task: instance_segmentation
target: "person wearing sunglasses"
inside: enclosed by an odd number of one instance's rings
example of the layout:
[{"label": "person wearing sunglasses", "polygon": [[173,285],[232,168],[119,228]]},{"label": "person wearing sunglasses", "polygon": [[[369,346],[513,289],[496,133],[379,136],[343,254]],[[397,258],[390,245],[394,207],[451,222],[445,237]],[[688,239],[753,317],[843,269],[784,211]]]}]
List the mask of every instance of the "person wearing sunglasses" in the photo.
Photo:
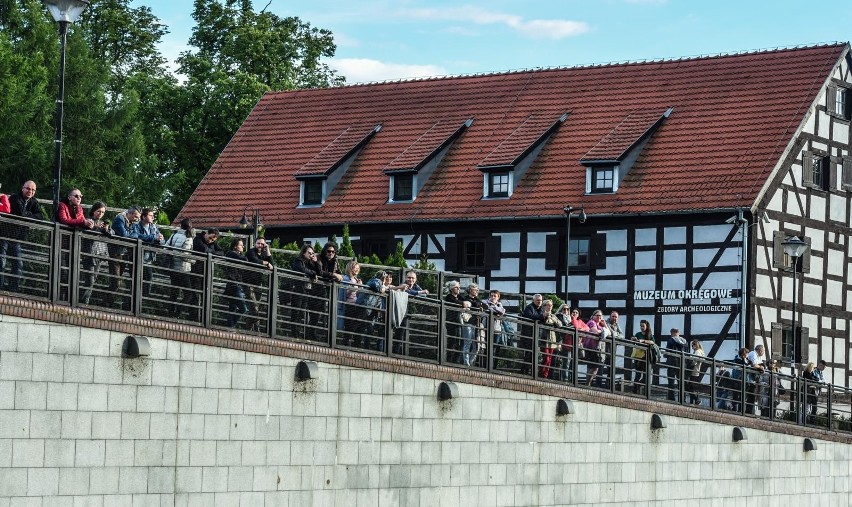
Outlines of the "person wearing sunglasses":
[{"label": "person wearing sunglasses", "polygon": [[322,249],[322,254],[318,256],[318,260],[322,268],[323,274],[323,278],[339,282],[343,280],[343,275],[340,268],[337,255],[337,246],[332,242],[327,242]]},{"label": "person wearing sunglasses", "polygon": [[95,221],[85,216],[82,205],[82,194],[79,189],[75,188],[68,193],[66,198],[59,203],[58,210],[58,221],[63,224],[72,227],[83,229],[92,229]]}]

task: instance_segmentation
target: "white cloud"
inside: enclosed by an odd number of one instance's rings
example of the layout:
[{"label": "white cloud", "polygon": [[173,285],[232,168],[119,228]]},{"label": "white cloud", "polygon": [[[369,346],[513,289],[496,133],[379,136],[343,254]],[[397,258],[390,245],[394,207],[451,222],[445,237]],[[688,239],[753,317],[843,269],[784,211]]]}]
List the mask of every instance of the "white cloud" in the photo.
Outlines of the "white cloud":
[{"label": "white cloud", "polygon": [[434,65],[421,65],[386,63],[376,60],[364,58],[341,58],[331,60],[327,63],[340,74],[346,77],[348,83],[356,83],[437,76],[449,74],[444,68]]},{"label": "white cloud", "polygon": [[463,21],[481,25],[500,24],[507,26],[529,37],[538,38],[559,39],[579,35],[589,31],[589,26],[586,22],[558,19],[547,19],[525,20],[522,16],[487,10],[473,6],[463,6],[458,8],[444,9],[414,9],[402,12],[405,15],[420,19],[429,19]]}]

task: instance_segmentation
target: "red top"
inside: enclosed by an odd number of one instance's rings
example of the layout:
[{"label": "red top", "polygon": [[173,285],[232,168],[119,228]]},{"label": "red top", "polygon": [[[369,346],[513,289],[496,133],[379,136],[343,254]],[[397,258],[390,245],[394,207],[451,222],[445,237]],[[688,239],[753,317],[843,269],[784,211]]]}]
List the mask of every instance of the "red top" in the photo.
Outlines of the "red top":
[{"label": "red top", "polygon": [[59,222],[65,225],[82,228],[87,228],[86,223],[86,219],[83,213],[83,209],[79,206],[75,206],[73,211],[65,202],[59,202]]}]

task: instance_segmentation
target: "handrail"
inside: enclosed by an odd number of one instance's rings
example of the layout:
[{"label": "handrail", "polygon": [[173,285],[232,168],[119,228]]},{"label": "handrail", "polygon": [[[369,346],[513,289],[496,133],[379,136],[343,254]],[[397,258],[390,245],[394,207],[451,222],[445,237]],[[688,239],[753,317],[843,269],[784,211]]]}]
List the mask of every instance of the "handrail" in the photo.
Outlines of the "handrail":
[{"label": "handrail", "polygon": [[532,321],[515,314],[500,315],[479,309],[466,310],[447,303],[437,291],[424,298],[395,292],[376,293],[366,286],[332,281],[312,280],[295,271],[273,265],[272,269],[228,258],[73,229],[54,223],[0,215],[0,239],[6,246],[3,292],[68,306],[90,308],[219,329],[237,329],[243,333],[407,359],[586,388],[736,413],[751,417],[852,433],[852,390],[847,388],[663,348],[656,363],[648,346],[626,338],[618,339]]}]

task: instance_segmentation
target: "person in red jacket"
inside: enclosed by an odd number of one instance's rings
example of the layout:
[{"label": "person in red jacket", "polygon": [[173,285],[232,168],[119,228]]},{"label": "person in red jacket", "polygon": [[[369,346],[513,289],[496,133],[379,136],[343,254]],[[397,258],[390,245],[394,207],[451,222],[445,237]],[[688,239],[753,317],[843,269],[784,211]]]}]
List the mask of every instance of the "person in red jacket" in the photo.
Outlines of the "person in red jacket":
[{"label": "person in red jacket", "polygon": [[75,188],[68,192],[67,198],[59,203],[58,214],[58,221],[63,224],[73,227],[85,229],[91,229],[94,225],[94,220],[85,217],[83,209],[81,205],[82,199],[82,192]]}]

